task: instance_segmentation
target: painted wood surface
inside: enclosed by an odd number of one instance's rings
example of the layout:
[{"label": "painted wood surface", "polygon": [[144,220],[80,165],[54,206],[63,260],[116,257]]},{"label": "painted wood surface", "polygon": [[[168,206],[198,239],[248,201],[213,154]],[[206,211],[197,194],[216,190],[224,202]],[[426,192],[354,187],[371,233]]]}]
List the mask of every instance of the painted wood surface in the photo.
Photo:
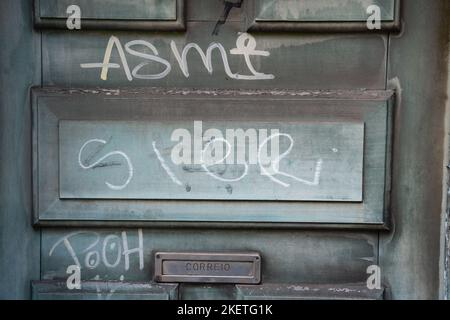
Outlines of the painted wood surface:
[{"label": "painted wood surface", "polygon": [[59,194],[61,199],[160,199],[227,200],[292,201],[359,202],[363,201],[363,189],[364,123],[327,123],[294,121],[288,123],[221,121],[163,121],[59,121]]},{"label": "painted wood surface", "polygon": [[[368,265],[380,264],[384,283],[388,285],[394,299],[428,299],[444,296],[445,280],[441,263],[444,250],[440,245],[442,210],[445,123],[446,47],[448,40],[448,5],[446,0],[403,1],[403,33],[396,35],[362,34],[352,33],[339,35],[334,32],[355,30],[341,23],[323,34],[294,33],[295,28],[283,29],[292,33],[268,33],[279,29],[275,28],[254,34],[258,50],[271,52],[269,57],[251,57],[255,70],[276,76],[274,81],[246,82],[227,77],[219,54],[212,57],[214,72],[210,75],[197,54],[192,52],[188,60],[190,77],[184,75],[170,47],[171,39],[182,50],[185,44],[196,43],[205,51],[212,42],[221,43],[227,52],[236,47],[237,32],[247,31],[245,10],[233,10],[217,36],[211,35],[223,9],[222,1],[208,1],[208,5],[201,5],[202,0],[187,1],[189,25],[185,33],[83,30],[79,32],[40,30],[38,34],[33,30],[31,1],[5,0],[0,2],[0,15],[5,36],[0,53],[7,71],[1,74],[1,150],[2,168],[0,181],[2,210],[0,227],[2,242],[0,268],[2,272],[0,294],[2,298],[26,298],[30,296],[30,279],[53,279],[65,283],[67,266],[75,262],[65,247],[59,246],[49,255],[50,249],[62,238],[71,233],[77,234],[70,239],[82,264],[86,264],[86,255],[94,250],[102,257],[103,243],[108,234],[118,236],[107,240],[123,244],[122,232],[125,231],[130,249],[139,246],[139,230],[122,229],[134,223],[136,227],[146,227],[144,214],[159,220],[168,210],[178,217],[177,207],[154,202],[150,205],[122,206],[114,201],[107,202],[90,201],[90,208],[69,201],[63,206],[58,198],[57,179],[41,185],[44,197],[40,199],[40,223],[51,222],[52,228],[32,229],[30,220],[31,178],[37,179],[31,171],[30,122],[26,88],[34,84],[69,87],[114,88],[110,95],[125,87],[154,86],[166,87],[256,89],[384,89],[388,86],[398,91],[395,132],[391,231],[378,233],[331,229],[327,223],[306,224],[276,223],[270,231],[255,223],[245,224],[236,223],[223,230],[223,222],[217,221],[208,229],[190,229],[175,223],[168,228],[143,229],[144,267],[140,269],[138,253],[130,256],[128,273],[124,271],[125,257],[114,267],[117,251],[106,251],[107,265],[102,261],[94,268],[83,267],[83,278],[87,280],[98,276],[106,282],[121,279],[151,282],[152,250],[259,250],[264,257],[263,284],[347,283],[366,282]],[[155,45],[160,55],[171,63],[172,71],[166,78],[157,80],[127,79],[123,69],[110,69],[107,80],[101,80],[101,69],[83,70],[79,64],[103,61],[106,45],[112,35],[117,36],[124,47],[129,41],[144,40]],[[203,206],[187,201],[179,201],[189,214],[209,219],[211,207],[239,220],[246,216],[240,214],[257,210],[244,200],[239,209],[219,201]],[[180,298],[235,298],[235,287],[225,286],[181,285]],[[299,217],[298,208],[265,203],[266,209],[259,214],[264,217],[274,212]],[[354,221],[353,207],[341,209],[333,204],[329,220]],[[248,69],[243,57],[228,56],[233,72],[246,73]],[[55,128],[59,115],[55,108],[43,118]],[[132,70],[144,60],[126,52]],[[44,142],[58,146],[56,130],[44,137]],[[82,229],[79,222],[87,217],[94,228]],[[96,234],[79,232],[97,232],[100,238],[94,248],[82,252],[96,240]],[[365,211],[358,210],[358,221],[367,221]],[[376,156],[364,158],[379,164],[382,160]],[[120,63],[117,51],[113,51],[112,62]],[[77,111],[72,111],[67,118],[77,121]],[[153,64],[146,73],[161,72]],[[369,213],[371,221],[380,221],[379,216]],[[95,121],[94,113],[86,112],[88,120]],[[49,159],[57,159],[57,153],[49,153]],[[114,226],[105,217],[117,219]],[[314,216],[315,211],[310,210],[308,217]],[[191,226],[200,226],[195,220]],[[71,220],[58,220],[68,216]]]},{"label": "painted wood surface", "polygon": [[144,283],[117,281],[82,281],[80,285],[82,289],[78,290],[69,290],[65,282],[57,281],[34,281],[32,284],[32,299],[35,300],[174,300],[178,298],[178,289],[176,284],[164,284]]},{"label": "painted wood surface", "polygon": [[[390,126],[392,111],[392,91],[312,92],[303,91],[299,92],[249,91],[129,90],[110,91],[35,89],[33,109],[35,125],[34,140],[36,155],[34,165],[39,178],[35,182],[35,213],[38,222],[68,220],[85,221],[93,220],[114,221],[228,222],[313,223],[327,223],[349,225],[365,224],[369,227],[385,227],[385,217],[387,213],[389,188]],[[362,202],[290,201],[229,201],[224,198],[215,201],[205,196],[201,201],[185,200],[132,200],[93,199],[89,201],[81,199],[61,199],[59,165],[59,127],[62,121],[77,121],[81,119],[88,121],[153,121],[163,123],[200,120],[213,123],[250,123],[261,122],[288,123],[294,120],[312,123],[319,127],[333,119],[335,125],[352,122],[358,125],[364,124],[365,138],[363,157],[364,180],[363,185],[364,198]],[[126,156],[117,154],[126,168],[119,179],[128,180],[131,170]],[[287,184],[297,182],[289,176],[275,177]],[[159,159],[159,171],[165,178],[169,173]],[[227,194],[226,183],[222,189],[213,192]],[[196,187],[195,181],[191,181],[191,189]],[[109,181],[110,185],[123,182]],[[185,192],[186,185],[180,189]],[[361,157],[360,153],[352,157]]]},{"label": "painted wood surface", "polygon": [[32,173],[30,162],[32,158],[30,133],[31,125],[31,119],[29,109],[30,102],[29,87],[40,84],[40,43],[39,36],[32,29],[32,8],[31,1],[25,0],[6,0],[0,2],[0,62],[0,183],[0,299],[29,299],[31,295],[30,288],[30,280],[39,279],[40,273],[39,255],[40,245],[40,231],[33,228],[30,219],[32,215]]},{"label": "painted wood surface", "polygon": [[270,284],[258,286],[240,285],[237,286],[237,298],[241,300],[384,300],[384,288],[369,290],[365,283],[341,284],[330,284],[326,285],[308,284],[294,284]]},{"label": "painted wood surface", "polygon": [[[95,31],[88,31],[81,33],[52,30],[43,33],[43,80],[45,86],[76,87],[101,87],[105,88],[124,87],[209,88],[236,89],[262,89],[325,90],[384,89],[387,46],[387,36],[378,34],[324,35],[303,35],[299,37],[294,34],[253,34],[256,43],[254,50],[265,51],[267,56],[253,55],[249,57],[252,66],[257,72],[275,76],[273,79],[257,80],[252,81],[232,78],[225,70],[228,65],[232,74],[252,75],[249,65],[242,54],[231,54],[230,50],[236,49],[239,32],[245,32],[240,22],[228,21],[220,30],[220,34],[216,36],[211,34],[216,24],[215,20],[187,22],[188,33],[143,33]],[[119,40],[111,47],[110,62],[117,64],[119,68],[110,68],[106,77],[102,77],[102,68],[82,68],[82,65],[103,62],[108,44],[113,35]],[[151,54],[150,47],[154,46],[158,53],[157,57],[165,60],[163,64],[137,56],[136,52]],[[191,48],[196,45],[205,56],[208,49],[212,50],[206,65],[197,49]],[[176,57],[176,51],[180,56],[187,49],[186,62],[179,62]],[[146,64],[136,72],[145,78],[135,77],[130,73],[142,63]],[[126,46],[135,43],[140,40],[141,45],[134,45],[130,48],[136,51],[132,54],[126,50]],[[120,59],[119,45],[124,53],[124,59]],[[128,77],[124,65],[125,61],[130,69]],[[223,56],[218,48],[219,43],[223,48]],[[183,72],[187,66],[188,73]],[[223,62],[226,55],[227,63]]]},{"label": "painted wood surface", "polygon": [[368,16],[367,9],[372,5],[377,5],[381,10],[381,19],[385,21],[394,20],[395,0],[356,0],[338,1],[316,0],[286,0],[282,1],[272,0],[257,0],[255,3],[256,20],[261,21],[346,21],[366,21]]},{"label": "painted wood surface", "polygon": [[[81,228],[44,228],[42,235],[41,259],[42,265],[42,280],[66,282],[67,276],[66,269],[71,265],[81,266],[81,280],[137,282],[145,282],[150,283],[154,281],[155,252],[159,250],[166,252],[226,252],[258,251],[261,255],[261,269],[262,283],[315,283],[319,284],[364,282],[367,277],[366,268],[377,262],[377,238],[373,234],[360,232],[337,232],[294,230],[232,229],[234,230],[180,228],[176,229],[170,228]],[[200,294],[203,290],[193,290]],[[221,286],[218,291],[227,288]]]},{"label": "painted wood surface", "polygon": [[[395,124],[395,155],[393,159],[392,232],[380,236],[380,263],[386,281],[392,287],[392,299],[437,299],[444,296],[442,280],[444,268],[441,264],[444,251],[441,245],[442,238],[443,192],[446,145],[446,121],[447,63],[445,59],[437,60],[432,57],[447,54],[448,32],[448,1],[404,1],[404,9],[403,13],[405,21],[417,21],[408,27],[400,38],[392,37],[390,46],[388,84],[390,88],[395,88],[399,94],[397,98],[398,112]],[[421,25],[429,21],[434,21],[432,27],[422,29]],[[422,68],[410,68],[419,61]],[[421,269],[421,277],[413,270]]]},{"label": "painted wood surface", "polygon": [[[41,30],[52,29],[75,30],[82,33],[86,30],[120,30],[185,31],[185,0],[132,0],[128,1],[110,0],[98,0],[94,1],[84,0],[33,0],[34,6],[34,26]],[[68,27],[68,22],[72,23],[77,20],[76,28]]]},{"label": "painted wood surface", "polygon": [[68,18],[67,8],[72,5],[80,6],[82,19],[139,20],[175,20],[177,16],[176,7],[176,0],[130,0],[126,1],[110,0],[97,0],[93,1],[89,0],[39,0],[39,9],[40,17],[45,18]]}]

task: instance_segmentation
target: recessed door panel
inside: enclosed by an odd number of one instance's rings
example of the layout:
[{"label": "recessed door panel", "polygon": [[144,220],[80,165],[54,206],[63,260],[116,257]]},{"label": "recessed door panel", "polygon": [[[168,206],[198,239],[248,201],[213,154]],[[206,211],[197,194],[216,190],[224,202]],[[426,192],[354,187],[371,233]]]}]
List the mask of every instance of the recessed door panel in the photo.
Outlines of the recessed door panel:
[{"label": "recessed door panel", "polygon": [[290,122],[190,121],[68,121],[62,120],[59,124],[59,165],[60,173],[59,186],[61,199],[170,199],[203,200],[314,201],[361,202],[363,198],[362,184],[364,145],[364,123],[325,123],[294,121]]},{"label": "recessed door panel", "polygon": [[61,90],[45,89],[35,91],[35,142],[37,155],[35,162],[37,173],[35,206],[37,222],[73,220],[86,222],[91,220],[156,222],[313,223],[330,223],[337,227],[364,225],[369,228],[384,227],[389,189],[389,164],[391,135],[392,91],[313,92],[217,91],[111,90]]}]

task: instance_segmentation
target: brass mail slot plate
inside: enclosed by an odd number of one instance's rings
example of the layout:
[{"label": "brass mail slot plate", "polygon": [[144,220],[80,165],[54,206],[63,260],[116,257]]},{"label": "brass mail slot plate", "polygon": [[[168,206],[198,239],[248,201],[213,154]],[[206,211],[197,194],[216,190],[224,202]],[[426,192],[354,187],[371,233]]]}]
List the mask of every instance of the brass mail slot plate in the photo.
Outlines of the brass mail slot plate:
[{"label": "brass mail slot plate", "polygon": [[179,282],[202,283],[222,283],[245,284],[259,284],[261,280],[261,258],[260,254],[255,252],[235,253],[190,253],[168,252],[157,252],[155,255],[155,281],[160,282]]}]

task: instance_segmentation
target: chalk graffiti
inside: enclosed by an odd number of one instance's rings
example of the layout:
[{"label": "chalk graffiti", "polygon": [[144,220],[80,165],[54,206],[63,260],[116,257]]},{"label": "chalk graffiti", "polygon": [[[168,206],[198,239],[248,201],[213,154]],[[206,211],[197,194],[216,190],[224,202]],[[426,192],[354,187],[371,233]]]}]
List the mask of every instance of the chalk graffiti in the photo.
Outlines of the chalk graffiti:
[{"label": "chalk graffiti", "polygon": [[[258,158],[258,138],[260,142],[266,139],[268,134],[268,129],[256,129],[252,128],[245,130],[241,128],[233,129],[226,129],[224,135],[221,130],[214,128],[207,129],[203,132],[203,121],[194,121],[192,134],[187,128],[179,128],[174,130],[171,135],[171,142],[179,142],[172,148],[171,157],[172,162],[176,165],[184,164],[185,165],[195,164],[200,165],[204,164],[209,165],[223,162],[227,164],[239,164],[243,165],[247,163],[252,165],[261,162],[265,164],[270,164],[279,154],[279,141],[276,135],[280,131],[276,129],[269,130],[274,137],[271,141],[271,152],[268,156],[267,144],[263,148]],[[227,155],[223,158],[223,142],[227,145],[226,151]],[[207,146],[202,145],[206,142]],[[246,150],[248,145],[248,153]]]},{"label": "chalk graffiti", "polygon": [[[150,79],[155,80],[164,78],[171,72],[172,67],[169,61],[159,56],[158,50],[152,43],[142,40],[135,40],[127,42],[124,49],[119,39],[115,36],[111,36],[106,47],[103,62],[99,63],[83,63],[79,66],[84,69],[101,68],[100,78],[107,81],[109,69],[118,69],[123,68],[125,74],[128,81],[135,79]],[[178,63],[180,69],[186,78],[190,78],[187,56],[191,49],[195,49],[200,56],[205,67],[209,74],[213,74],[212,57],[212,51],[218,50],[221,56],[225,72],[229,78],[239,80],[268,80],[276,78],[271,74],[267,74],[256,71],[250,58],[252,56],[261,56],[266,57],[270,56],[270,52],[261,50],[256,50],[257,44],[255,38],[247,33],[239,33],[236,43],[236,47],[230,50],[230,55],[240,55],[244,57],[247,67],[251,74],[247,75],[232,72],[228,60],[227,52],[222,44],[214,42],[209,45],[205,53],[199,45],[195,43],[187,43],[180,52],[175,42],[171,40],[170,47],[173,55]],[[163,65],[164,69],[162,72],[155,74],[140,74],[139,72],[142,68],[151,62],[149,61]],[[125,51],[129,54],[147,60],[140,63],[131,70],[129,66]],[[110,62],[112,53],[114,46],[117,50],[121,64]],[[153,54],[144,53],[131,48],[137,46],[142,46],[148,48]]]},{"label": "chalk graffiti", "polygon": [[92,280],[96,281],[95,282],[95,287],[97,295],[97,300],[111,300],[118,290],[127,286],[127,283],[124,282],[125,278],[122,274],[119,278],[119,281],[115,281],[111,284],[105,289],[100,287],[99,282],[100,281],[102,281],[100,275],[96,275]]},{"label": "chalk graffiti", "polygon": [[[126,272],[130,269],[130,256],[134,254],[138,255],[139,270],[143,270],[144,266],[144,257],[143,236],[142,229],[137,230],[138,238],[138,246],[134,249],[129,247],[128,235],[126,231],[122,231],[120,236],[113,234],[107,236],[101,241],[100,233],[89,231],[80,231],[71,233],[64,236],[56,241],[49,251],[49,256],[52,256],[57,248],[63,247],[72,259],[74,265],[80,268],[95,269],[102,263],[107,268],[116,268],[123,260],[123,267]],[[84,249],[76,251],[74,245],[80,239],[89,239],[92,238],[94,239],[86,245],[84,245]],[[108,258],[113,252],[115,255],[115,259]],[[83,264],[79,261],[84,256]]]},{"label": "chalk graffiti", "polygon": [[181,181],[177,178],[170,168],[166,163],[164,159],[159,151],[156,146],[156,142],[154,141],[153,140],[152,145],[153,149],[161,165],[173,182],[181,186],[182,185],[183,185]]},{"label": "chalk graffiti", "polygon": [[212,165],[219,164],[223,162],[230,155],[231,151],[231,145],[226,139],[220,138],[219,139],[215,139],[207,143],[202,151],[202,156],[201,163],[202,167],[206,172],[209,176],[213,177],[213,178],[223,182],[236,182],[242,180],[248,173],[248,165],[247,163],[243,163],[244,167],[244,171],[242,175],[240,177],[232,179],[223,178],[215,174],[211,171],[210,171],[207,163],[204,159],[204,155],[206,151],[212,143],[221,142],[225,143],[227,151],[225,157],[224,157],[217,162],[215,163],[210,164]]},{"label": "chalk graffiti", "polygon": [[104,145],[107,143],[105,140],[99,139],[92,139],[87,141],[86,141],[80,149],[78,155],[78,162],[81,168],[85,170],[94,168],[102,163],[106,159],[115,155],[122,156],[126,160],[128,167],[128,176],[124,184],[120,185],[114,185],[108,182],[104,182],[110,189],[115,190],[121,190],[125,188],[130,182],[133,176],[133,167],[130,159],[127,154],[121,151],[115,151],[108,153],[96,161],[89,165],[85,163],[81,160],[81,156],[84,150],[89,144],[94,143],[100,143]]},{"label": "chalk graffiti", "polygon": [[[286,183],[275,177],[277,175],[283,176],[309,186],[319,186],[322,169],[323,160],[319,158],[316,162],[313,180],[308,180],[280,171],[280,162],[290,154],[294,145],[294,140],[291,135],[285,133],[281,133],[276,129],[271,129],[271,135],[267,138],[267,129],[231,129],[226,130],[225,138],[221,131],[215,128],[211,128],[203,132],[203,128],[202,121],[194,121],[194,125],[193,136],[188,129],[181,128],[174,130],[171,136],[172,141],[178,142],[172,149],[171,157],[172,161],[175,165],[184,165],[197,164],[201,166],[206,174],[217,180],[224,182],[237,182],[243,179],[248,173],[249,165],[258,165],[260,169],[260,174],[267,177],[274,182],[284,187],[290,187],[290,184]],[[242,175],[236,178],[224,178],[211,171],[209,167],[220,164],[227,165],[242,165],[244,169]],[[290,144],[286,151],[280,155],[279,150],[279,137],[284,137],[288,139]],[[268,152],[268,147],[270,141],[271,151],[269,156]],[[237,150],[236,155],[234,154],[235,145]],[[225,157],[223,150],[225,145]],[[205,147],[202,145],[206,141]]]},{"label": "chalk graffiti", "polygon": [[258,153],[258,158],[260,157],[261,147],[268,143],[271,140],[278,137],[283,136],[290,140],[290,145],[287,150],[276,159],[271,162],[270,166],[271,172],[267,169],[260,163],[261,174],[267,176],[273,181],[285,187],[289,187],[291,185],[284,182],[274,177],[274,175],[281,175],[287,177],[304,184],[311,186],[318,186],[320,181],[320,177],[322,169],[323,160],[319,159],[316,164],[314,175],[314,180],[312,181],[307,180],[296,177],[296,176],[279,171],[279,164],[281,160],[290,154],[294,145],[294,140],[289,134],[279,133],[269,137],[261,143]]},{"label": "chalk graffiti", "polygon": [[[269,178],[272,182],[287,188],[291,186],[286,179],[313,187],[319,186],[322,172],[323,159],[319,158],[315,161],[314,172],[312,179],[306,179],[280,170],[280,162],[289,156],[294,146],[294,139],[288,133],[280,133],[278,129],[271,129],[268,137],[268,129],[226,129],[224,135],[220,129],[210,128],[204,132],[202,121],[194,121],[193,135],[185,128],[174,129],[170,138],[172,142],[178,142],[172,147],[171,154],[172,165],[185,167],[193,164],[197,166],[197,172],[202,172],[214,179],[223,182],[239,182],[249,174],[249,165],[258,165],[260,175]],[[127,187],[133,176],[134,169],[131,161],[127,154],[122,151],[115,151],[108,153],[96,161],[89,164],[101,149],[94,152],[82,163],[82,153],[90,143],[100,143],[103,147],[107,142],[101,139],[92,139],[85,142],[80,149],[78,155],[78,164],[85,170],[108,165],[102,161],[115,155],[121,156],[126,160],[128,167],[128,177],[123,185],[114,185],[108,182],[104,182],[110,189],[119,191]],[[182,182],[177,176],[166,161],[157,147],[155,140],[151,142],[153,151],[162,168],[173,183],[191,190],[191,184]],[[237,177],[223,177],[224,172],[231,166],[241,166],[242,170]],[[280,154],[280,138],[288,139],[289,144],[284,152]],[[219,165],[225,168],[222,172],[215,167]],[[335,148],[331,150],[335,153],[339,151]],[[270,145],[270,155],[268,151]]]}]

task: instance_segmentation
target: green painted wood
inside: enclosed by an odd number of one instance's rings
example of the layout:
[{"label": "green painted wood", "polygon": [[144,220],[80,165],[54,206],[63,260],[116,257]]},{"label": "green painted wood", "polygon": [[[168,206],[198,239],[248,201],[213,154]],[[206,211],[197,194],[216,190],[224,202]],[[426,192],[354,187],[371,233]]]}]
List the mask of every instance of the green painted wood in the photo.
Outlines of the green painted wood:
[{"label": "green painted wood", "polygon": [[[173,199],[196,200],[227,200],[357,202],[362,202],[364,139],[364,123],[335,123],[305,122],[300,119],[289,123],[222,121],[197,121],[145,121],[59,121],[59,194],[61,199]],[[180,133],[183,137],[173,136]]]},{"label": "green painted wood", "polygon": [[[68,276],[66,270],[68,266],[80,263],[82,280],[118,281],[122,278],[124,282],[152,282],[154,278],[155,252],[161,251],[168,252],[225,252],[259,251],[262,258],[261,274],[263,283],[348,283],[365,282],[367,278],[366,268],[377,261],[377,233],[291,230],[237,229],[232,230],[179,228],[162,228],[144,229],[119,227],[113,228],[98,227],[94,228],[69,228],[44,228],[42,235],[41,260],[42,266],[41,279],[65,282]],[[198,293],[207,298],[207,293],[200,289],[193,291]],[[211,285],[210,292],[221,291]],[[73,256],[65,244],[64,239],[73,251]],[[129,249],[126,254],[124,247]],[[182,289],[179,294],[184,294]]]},{"label": "green painted wood", "polygon": [[68,16],[73,17],[74,10],[69,6],[74,5],[79,7],[81,17],[80,28],[74,30],[83,33],[87,30],[128,30],[135,31],[139,30],[148,31],[185,31],[185,0],[135,0],[129,1],[107,0],[92,1],[84,0],[77,0],[73,1],[65,0],[34,0],[34,27],[41,29],[63,29],[67,31],[75,31],[68,29],[67,22]]},{"label": "green painted wood", "polygon": [[[190,0],[186,2],[187,9],[186,7],[187,21],[208,21],[217,22],[220,18],[224,11],[225,5],[224,1],[220,0],[204,1],[206,0]],[[235,8],[231,9],[227,17],[226,22],[227,24],[231,21],[244,21],[246,17],[246,13],[248,12],[246,8],[246,1],[243,1],[243,5],[241,5],[241,8]],[[233,0],[229,2],[237,2],[240,0]]]},{"label": "green painted wood", "polygon": [[[387,36],[372,34],[363,35],[359,34],[345,35],[330,34],[324,35],[268,34],[254,34],[257,50],[269,51],[270,57],[250,56],[256,71],[276,76],[273,80],[251,81],[230,79],[225,72],[221,56],[215,48],[212,55],[213,73],[209,74],[196,50],[192,48],[187,58],[189,78],[183,74],[170,46],[173,40],[180,52],[190,43],[198,44],[204,53],[212,42],[220,43],[224,48],[232,72],[246,75],[251,74],[243,56],[229,54],[229,50],[236,48],[237,33],[244,31],[239,23],[231,21],[222,26],[219,36],[211,36],[216,22],[191,22],[186,25],[188,30],[185,34],[171,33],[143,33],[87,31],[82,33],[62,31],[48,31],[43,34],[43,80],[45,86],[79,87],[159,87],[243,89],[325,89],[323,90],[364,88],[371,89],[385,89],[385,83]],[[171,71],[162,79],[139,79],[134,77],[129,82],[122,66],[118,69],[109,69],[107,80],[101,80],[101,69],[82,69],[81,64],[103,62],[108,41],[113,34],[118,38],[123,47],[132,40],[144,40],[155,46],[160,56],[171,64]],[[134,56],[124,51],[130,70],[144,62],[150,63],[139,72],[143,74],[156,74],[165,71],[164,65]],[[122,64],[117,50],[114,46],[110,62]],[[136,51],[149,53],[147,48],[136,46]]]},{"label": "green painted wood", "polygon": [[[0,1],[1,29],[8,33],[0,51],[3,71],[0,76],[1,96],[1,149],[9,152],[1,152],[1,202],[0,294],[2,298],[27,298],[30,293],[30,279],[39,279],[40,262],[36,252],[40,240],[39,233],[31,228],[29,207],[31,149],[28,142],[30,124],[26,88],[42,78],[43,84],[70,87],[84,86],[92,88],[103,87],[145,86],[249,89],[253,88],[328,89],[386,89],[386,78],[398,92],[393,168],[393,205],[392,232],[381,234],[379,249],[377,232],[368,232],[291,230],[297,226],[291,222],[273,225],[292,229],[257,229],[259,224],[230,224],[228,230],[221,230],[224,224],[218,220],[209,230],[181,228],[179,224],[171,224],[177,229],[144,229],[144,268],[139,270],[139,262],[131,259],[129,272],[123,272],[124,259],[117,267],[110,268],[101,263],[94,269],[84,268],[83,278],[90,279],[99,276],[106,279],[132,279],[152,282],[151,257],[153,250],[231,250],[248,249],[261,251],[264,258],[263,283],[365,283],[367,265],[380,263],[384,280],[390,287],[394,299],[439,297],[439,287],[444,290],[441,259],[444,250],[440,247],[442,211],[445,121],[446,63],[448,36],[448,3],[444,0],[404,1],[404,33],[392,37],[366,33],[360,34],[336,35],[340,31],[356,31],[343,22],[334,25],[326,23],[328,34],[283,33],[269,34],[265,32],[283,30],[274,28],[255,34],[258,49],[270,51],[270,57],[252,57],[256,70],[276,75],[274,81],[244,82],[227,79],[219,57],[213,56],[214,73],[209,75],[194,52],[189,59],[191,75],[188,79],[181,73],[168,47],[173,38],[179,47],[192,41],[206,49],[212,41],[222,43],[227,51],[235,47],[237,31],[247,31],[241,22],[246,19],[235,9],[217,37],[211,35],[223,1],[201,7],[194,13],[188,12],[192,19],[206,21],[190,23],[186,34],[100,31],[94,32],[42,31],[42,61],[39,53],[40,35],[32,31],[30,1]],[[113,212],[117,202],[108,202],[109,209],[92,200],[90,211],[76,203],[61,207],[53,183],[41,185],[51,196],[40,202],[44,211],[41,222],[50,221],[54,227],[42,229],[41,278],[65,280],[67,266],[74,263],[69,253],[59,248],[49,257],[48,251],[65,233],[85,231],[100,232],[101,238],[94,248],[101,253],[104,238],[112,233],[122,239],[122,228],[128,225],[145,226],[145,220],[123,221],[136,213],[135,208],[118,206],[122,213]],[[155,44],[161,56],[169,60],[174,70],[163,80],[126,80],[122,69],[111,69],[107,81],[100,80],[100,70],[79,70],[80,63],[103,61],[107,41],[112,33],[125,42],[141,38]],[[185,289],[183,297],[233,297],[232,289],[214,287],[209,290],[195,286]],[[203,207],[186,201],[179,201],[192,214],[207,216],[210,208],[223,206],[222,211],[237,216],[236,208],[221,202],[212,202]],[[138,209],[160,218],[164,209],[177,213],[175,208],[157,203],[137,205]],[[95,237],[82,233],[80,240],[72,242],[84,264],[87,252],[83,252]],[[295,215],[299,208],[266,204],[268,211]],[[244,73],[248,71],[242,59],[229,55],[231,69]],[[332,207],[343,222],[355,218],[347,209]],[[113,225],[109,221],[96,220],[98,211],[117,219],[114,229],[104,229]],[[138,246],[137,230],[127,230],[131,248]],[[87,217],[95,228],[80,229],[80,218]],[[364,159],[376,166],[383,160],[375,154]],[[132,68],[144,61],[126,53]],[[241,212],[255,210],[252,204],[244,201],[240,208]],[[328,224],[304,224],[305,228],[329,228]],[[57,145],[54,134],[46,135],[47,142]],[[137,28],[129,22],[122,24],[116,23],[117,27]],[[58,217],[70,215],[73,220],[57,221]],[[55,114],[49,112],[47,120],[53,124]],[[114,251],[108,252],[107,257],[114,263]],[[145,72],[159,71],[155,65]],[[113,61],[117,62],[117,51],[113,51]],[[375,174],[366,177],[370,180],[380,176]],[[70,115],[77,121],[77,110]],[[300,31],[290,26],[285,31]],[[374,221],[379,217],[371,212]]]},{"label": "green painted wood", "polygon": [[67,18],[67,8],[71,5],[76,5],[80,7],[82,19],[135,20],[176,20],[177,16],[176,7],[176,0],[130,0],[126,1],[114,0],[98,0],[94,1],[88,0],[39,0],[39,12],[41,18]]},{"label": "green painted wood", "polygon": [[32,8],[31,1],[25,0],[5,0],[0,2],[0,62],[0,241],[0,299],[28,299],[30,295],[30,280],[39,278],[40,273],[39,256],[40,231],[33,228],[31,223],[32,211],[32,173],[30,163],[32,157],[31,152],[31,122],[29,109],[30,99],[29,86],[40,84],[40,38],[32,29]]},{"label": "green painted wood", "polygon": [[[392,92],[361,91],[351,92],[289,92],[199,91],[131,90],[109,91],[36,89],[34,93],[33,113],[35,126],[34,141],[36,155],[34,165],[39,178],[35,180],[35,213],[38,222],[57,220],[77,220],[86,222],[90,220],[118,221],[241,222],[271,222],[354,224],[365,224],[369,227],[384,227],[386,213],[389,175],[387,164],[390,152],[390,136],[388,124],[392,110],[390,103]],[[328,123],[332,117],[335,123],[365,123],[364,172],[364,201],[360,203],[292,202],[266,201],[262,202],[252,201],[213,201],[207,198],[203,201],[139,200],[134,201],[99,199],[91,201],[80,199],[60,199],[59,180],[59,152],[58,148],[60,120],[111,121],[127,121],[132,120],[165,122],[170,121],[188,121],[201,120],[206,122],[229,121],[233,123],[237,121],[247,122],[268,120],[281,123],[295,119],[317,123]]]},{"label": "green painted wood", "polygon": [[257,21],[296,21],[313,22],[336,21],[346,22],[351,21],[360,21],[365,22],[368,16],[367,12],[367,8],[372,5],[376,5],[380,7],[381,11],[381,19],[384,21],[390,21],[394,20],[395,12],[395,0],[357,0],[345,1],[313,0],[285,0],[281,1],[273,0],[257,0],[255,3],[255,16]]},{"label": "green painted wood", "polygon": [[[447,96],[447,61],[433,58],[440,55],[447,56],[449,16],[448,11],[448,1],[404,1],[403,17],[405,21],[413,21],[400,38],[392,37],[390,44],[388,82],[389,88],[395,88],[399,93],[397,101],[398,111],[395,123],[395,149],[393,161],[392,210],[392,232],[382,235],[380,242],[380,264],[386,282],[391,287],[393,299],[437,299],[444,296],[443,289],[442,242],[443,200],[444,173],[446,148],[447,116],[446,106]],[[420,27],[429,21],[434,22],[427,28]],[[421,68],[415,68],[410,66],[417,65],[419,60]]]},{"label": "green painted wood", "polygon": [[237,291],[236,298],[240,300],[383,300],[385,288],[368,290],[366,283],[352,284],[326,284],[322,285],[312,284],[298,284],[293,283],[289,284],[268,284],[256,286],[240,285],[236,286]]},{"label": "green painted wood", "polygon": [[[352,0],[346,1],[304,0],[289,0],[285,1],[265,0],[260,1],[254,0],[250,0],[246,2],[250,18],[246,20],[247,30],[254,32],[279,33],[277,32],[336,33],[384,33],[397,32],[401,30],[401,0]],[[370,6],[378,6],[380,13],[380,28],[375,30],[368,28],[367,21],[373,17],[374,9]]]},{"label": "green painted wood", "polygon": [[81,281],[81,289],[76,289],[68,290],[66,282],[50,281],[34,281],[32,284],[32,299],[35,300],[173,300],[178,298],[178,289],[176,284],[168,284],[140,283],[133,283],[122,281]]}]

